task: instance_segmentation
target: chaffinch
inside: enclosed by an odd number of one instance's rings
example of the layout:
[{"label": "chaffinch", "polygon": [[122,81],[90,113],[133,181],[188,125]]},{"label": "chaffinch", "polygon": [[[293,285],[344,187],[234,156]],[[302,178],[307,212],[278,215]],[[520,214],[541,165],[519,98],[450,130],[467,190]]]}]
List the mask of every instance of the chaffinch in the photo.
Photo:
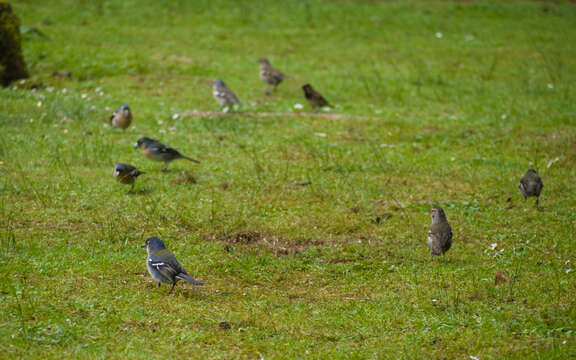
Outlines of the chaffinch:
[{"label": "chaffinch", "polygon": [[183,155],[175,149],[167,146],[161,143],[156,140],[146,137],[140,137],[134,147],[139,148],[146,157],[154,161],[164,162],[166,164],[162,170],[167,170],[168,164],[174,160],[179,159],[183,159],[197,163],[201,163],[199,161],[189,157]]},{"label": "chaffinch", "polygon": [[112,126],[116,128],[120,128],[124,130],[129,127],[132,121],[132,114],[130,109],[128,105],[124,104],[119,107],[113,114],[110,118],[110,122]]},{"label": "chaffinch", "polygon": [[134,189],[134,184],[137,177],[145,173],[140,171],[133,166],[123,163],[118,163],[114,169],[114,175],[117,181],[124,184],[132,185],[130,192]]},{"label": "chaffinch", "polygon": [[534,169],[529,169],[521,179],[518,185],[518,188],[525,200],[529,197],[536,197],[536,207],[538,207],[539,201],[539,197],[543,188],[543,183],[540,177]]},{"label": "chaffinch", "polygon": [[440,207],[434,207],[431,211],[431,215],[432,223],[428,235],[427,244],[431,250],[431,254],[437,256],[443,255],[445,253],[449,250],[452,244],[452,230],[447,220],[444,210]]},{"label": "chaffinch", "polygon": [[148,254],[147,261],[147,268],[150,274],[157,282],[159,288],[163,282],[172,284],[169,294],[172,292],[178,280],[183,280],[192,285],[203,285],[203,283],[196,280],[189,276],[185,269],[180,264],[172,253],[168,250],[166,248],[162,240],[156,237],[149,237],[142,247],[147,249]]}]

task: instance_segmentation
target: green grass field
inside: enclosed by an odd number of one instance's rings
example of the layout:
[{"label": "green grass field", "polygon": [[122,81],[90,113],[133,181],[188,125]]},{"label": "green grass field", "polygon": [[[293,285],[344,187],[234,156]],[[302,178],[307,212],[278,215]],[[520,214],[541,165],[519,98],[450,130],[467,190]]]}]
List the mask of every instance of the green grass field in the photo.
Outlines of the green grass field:
[{"label": "green grass field", "polygon": [[[0,91],[0,358],[359,359],[576,359],[576,5],[568,2],[508,1],[297,1],[13,0],[12,4],[23,25],[46,34],[24,33],[23,50],[33,77]],[[160,236],[188,271],[205,286],[192,288],[182,283],[168,296],[169,286],[156,287],[146,270],[146,251],[140,247],[149,236]],[[454,231],[454,245],[445,257],[431,261],[426,242],[431,206],[443,206]],[[132,146],[140,136],[154,137],[202,163],[174,162],[166,173]],[[194,112],[218,111],[209,82],[222,77],[246,106],[239,113],[203,117]],[[258,58],[264,56],[289,76],[275,96],[265,97],[258,73]],[[545,184],[538,211],[532,198],[525,203],[515,185],[529,167],[537,168]],[[299,86],[308,81],[337,107],[329,112],[311,115]],[[148,173],[139,178],[134,193],[113,179],[113,166],[121,160]],[[111,128],[105,121],[113,110],[127,102],[134,112],[134,126],[125,131]],[[501,269],[511,281],[496,288],[493,278]],[[309,186],[290,185],[299,181],[311,181]],[[71,79],[56,75],[71,71]]]}]

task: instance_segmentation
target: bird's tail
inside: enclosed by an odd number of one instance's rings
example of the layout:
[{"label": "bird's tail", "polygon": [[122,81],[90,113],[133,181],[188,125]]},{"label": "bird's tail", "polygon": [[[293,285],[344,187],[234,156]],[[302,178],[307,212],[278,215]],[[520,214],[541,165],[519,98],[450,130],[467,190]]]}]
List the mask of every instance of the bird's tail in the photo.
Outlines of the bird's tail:
[{"label": "bird's tail", "polygon": [[195,285],[203,285],[203,283],[196,280],[186,274],[181,273],[176,276],[176,277],[187,282],[188,284]]},{"label": "bird's tail", "polygon": [[182,155],[182,158],[196,163],[200,163],[201,162],[197,160],[186,156]]}]

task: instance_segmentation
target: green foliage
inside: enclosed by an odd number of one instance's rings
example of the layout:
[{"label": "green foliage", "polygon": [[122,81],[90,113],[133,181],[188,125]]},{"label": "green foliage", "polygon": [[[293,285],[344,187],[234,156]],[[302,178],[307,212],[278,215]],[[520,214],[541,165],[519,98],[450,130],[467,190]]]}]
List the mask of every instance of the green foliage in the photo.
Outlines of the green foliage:
[{"label": "green foliage", "polygon": [[[26,27],[37,29],[48,38],[26,37],[22,48],[33,77],[0,91],[0,358],[141,358],[470,359],[565,359],[576,355],[575,252],[575,122],[576,34],[573,30],[576,8],[570,3],[478,1],[474,2],[416,1],[164,1],[148,0],[98,1],[56,0],[48,2],[15,1],[13,6]],[[160,236],[193,276],[207,285],[191,289],[181,282],[170,297],[166,287],[156,288],[146,271],[143,244],[147,236]],[[445,258],[431,260],[426,244],[430,207],[442,205],[454,230],[454,245]],[[140,136],[153,136],[202,163],[174,162],[166,174],[132,147]],[[242,113],[202,117],[192,112],[217,110],[209,82],[216,77],[224,79],[246,105]],[[522,199],[515,186],[528,167],[535,167],[545,181],[540,210]],[[300,85],[307,81],[326,96],[341,117],[309,116]],[[289,76],[273,97],[263,96],[257,61],[263,55]],[[146,172],[137,181],[134,193],[115,181],[111,172],[117,162],[129,163]],[[106,120],[114,109],[127,102],[134,113],[133,126],[125,131],[110,128]],[[494,276],[501,269],[511,281],[495,288]],[[295,104],[305,105],[299,116]],[[292,185],[307,180],[311,186]]]}]

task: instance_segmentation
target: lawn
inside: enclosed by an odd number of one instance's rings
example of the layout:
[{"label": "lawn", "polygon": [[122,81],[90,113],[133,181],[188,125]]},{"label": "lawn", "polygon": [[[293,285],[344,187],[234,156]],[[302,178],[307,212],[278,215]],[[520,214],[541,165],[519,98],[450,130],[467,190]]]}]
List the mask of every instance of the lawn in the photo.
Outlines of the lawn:
[{"label": "lawn", "polygon": [[[0,90],[0,358],[360,359],[576,359],[576,3],[534,1],[489,1],[169,0],[13,0],[12,7],[28,30],[23,36],[24,56],[33,77]],[[193,277],[206,285],[193,288],[181,282],[171,295],[166,285],[157,289],[146,269],[146,251],[140,247],[150,235],[160,237]],[[454,231],[453,247],[444,257],[431,259],[426,242],[432,206],[442,206]],[[166,173],[132,146],[141,135],[155,138],[202,162],[174,161]],[[224,80],[245,105],[237,112],[220,114],[209,83],[217,77]],[[537,170],[545,183],[539,207],[523,199],[515,186],[529,167]],[[257,59],[264,56],[288,76],[274,96],[264,96]],[[116,162],[130,163],[144,172],[132,193],[112,176]],[[299,87],[308,81],[336,107],[312,113]],[[128,103],[134,114],[133,126],[122,132],[106,122],[114,109]],[[496,287],[495,274],[501,269],[510,280]]]}]

